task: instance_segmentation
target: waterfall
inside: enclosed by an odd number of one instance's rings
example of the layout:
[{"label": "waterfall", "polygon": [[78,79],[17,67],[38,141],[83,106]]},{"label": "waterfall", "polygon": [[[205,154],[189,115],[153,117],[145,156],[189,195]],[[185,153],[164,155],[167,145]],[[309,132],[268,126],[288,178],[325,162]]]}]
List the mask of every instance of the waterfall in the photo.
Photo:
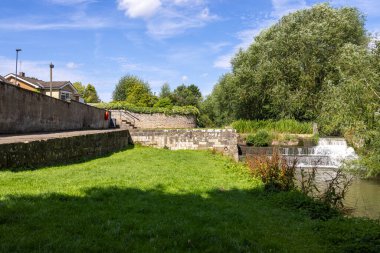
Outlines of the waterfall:
[{"label": "waterfall", "polygon": [[305,148],[283,148],[288,150],[285,153],[282,149],[281,153],[285,156],[290,160],[295,158],[298,162],[298,166],[302,168],[308,168],[312,167],[323,168],[338,168],[342,165],[344,161],[357,159],[358,157],[353,148],[348,146],[346,141],[342,138],[320,138],[317,146],[313,147]]}]

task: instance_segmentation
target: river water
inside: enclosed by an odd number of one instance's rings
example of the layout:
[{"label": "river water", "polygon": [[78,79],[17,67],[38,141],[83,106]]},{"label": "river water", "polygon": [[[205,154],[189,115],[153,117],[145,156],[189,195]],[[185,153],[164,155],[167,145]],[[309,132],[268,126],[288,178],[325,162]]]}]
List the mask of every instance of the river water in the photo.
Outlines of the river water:
[{"label": "river water", "polygon": [[[354,160],[358,158],[353,148],[348,146],[346,142],[343,138],[320,138],[319,142],[317,146],[303,147],[283,147],[279,148],[279,152],[285,157],[291,160],[296,158],[299,169],[302,170],[313,168],[317,169],[316,181],[319,189],[325,188],[326,181],[330,179],[342,165],[346,161]],[[345,198],[344,203],[346,207],[352,209],[352,211],[350,215],[358,217],[367,217],[373,219],[380,219],[380,180],[366,180],[354,178]],[[273,152],[273,148],[252,148],[246,147],[243,152],[243,157],[247,154],[253,155],[265,153],[269,155]]]}]

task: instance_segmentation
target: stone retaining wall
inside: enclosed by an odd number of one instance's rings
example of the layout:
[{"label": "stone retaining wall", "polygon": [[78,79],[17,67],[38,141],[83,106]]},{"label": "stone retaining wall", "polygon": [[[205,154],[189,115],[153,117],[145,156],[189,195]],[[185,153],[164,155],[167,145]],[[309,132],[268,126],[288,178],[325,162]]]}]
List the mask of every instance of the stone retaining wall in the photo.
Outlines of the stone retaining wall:
[{"label": "stone retaining wall", "polygon": [[148,114],[128,112],[129,113],[123,117],[123,111],[117,110],[111,110],[112,118],[116,118],[117,124],[121,124],[122,119],[127,117],[128,121],[134,124],[135,127],[145,129],[152,129],[189,128],[195,128],[197,125],[196,116],[192,115],[166,115],[162,113],[158,113]]},{"label": "stone retaining wall", "polygon": [[130,131],[131,136],[134,143],[139,143],[145,146],[149,146],[161,148],[168,148],[172,150],[178,150],[182,149],[189,150],[199,150],[214,149],[234,158],[236,160],[238,160],[238,150],[237,145],[238,135],[235,130],[231,129],[180,129],[166,130],[141,129]]},{"label": "stone retaining wall", "polygon": [[128,130],[116,130],[112,131],[108,131],[92,134],[86,134],[61,138],[54,138],[27,142],[9,143],[0,145],[0,170],[13,169],[13,168],[24,169],[39,167],[46,165],[61,164],[74,162],[80,160],[101,156],[124,149],[131,142]]},{"label": "stone retaining wall", "polygon": [[105,129],[109,127],[109,122],[104,119],[105,110],[97,108],[74,101],[68,102],[35,92],[26,90],[4,82],[0,82],[0,134],[9,134],[22,133],[41,132],[62,131],[88,129]]}]

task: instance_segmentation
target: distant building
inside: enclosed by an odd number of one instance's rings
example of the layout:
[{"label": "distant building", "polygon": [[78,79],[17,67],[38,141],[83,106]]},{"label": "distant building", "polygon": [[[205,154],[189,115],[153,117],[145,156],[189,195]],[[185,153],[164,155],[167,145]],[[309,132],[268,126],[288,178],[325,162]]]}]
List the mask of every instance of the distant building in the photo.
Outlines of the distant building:
[{"label": "distant building", "polygon": [[[84,103],[83,98],[81,98],[76,89],[70,81],[52,81],[52,97],[63,100],[67,101],[68,100],[73,100]],[[50,81],[46,82],[32,77],[26,77],[24,72],[20,72],[17,78],[17,82],[19,87],[29,90],[37,92],[50,96]],[[15,74],[11,73],[4,77],[7,82],[16,85],[16,78]]]}]

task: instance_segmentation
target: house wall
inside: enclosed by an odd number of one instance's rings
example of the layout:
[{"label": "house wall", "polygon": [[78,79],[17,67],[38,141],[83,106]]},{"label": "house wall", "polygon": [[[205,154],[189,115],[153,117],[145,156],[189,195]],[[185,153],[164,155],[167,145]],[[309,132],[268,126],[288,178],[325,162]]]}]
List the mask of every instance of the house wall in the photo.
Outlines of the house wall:
[{"label": "house wall", "polygon": [[0,81],[0,134],[26,133],[35,132],[63,131],[68,130],[91,129],[105,129],[109,127],[109,122],[104,119],[105,110],[97,108],[84,104],[75,101],[67,102],[38,93],[29,91]]},{"label": "house wall", "polygon": [[[58,91],[54,91],[53,89],[52,93],[52,97],[58,99],[60,99],[60,92]],[[50,96],[50,90],[44,90],[43,89],[42,94],[48,95],[46,96]]]},{"label": "house wall", "polygon": [[[18,79],[18,84],[19,84],[21,88],[36,92],[37,91],[38,91],[37,89],[31,86],[30,85],[25,83]],[[11,77],[8,81],[14,84],[15,85],[16,85],[15,78],[12,77],[12,79]]]}]

